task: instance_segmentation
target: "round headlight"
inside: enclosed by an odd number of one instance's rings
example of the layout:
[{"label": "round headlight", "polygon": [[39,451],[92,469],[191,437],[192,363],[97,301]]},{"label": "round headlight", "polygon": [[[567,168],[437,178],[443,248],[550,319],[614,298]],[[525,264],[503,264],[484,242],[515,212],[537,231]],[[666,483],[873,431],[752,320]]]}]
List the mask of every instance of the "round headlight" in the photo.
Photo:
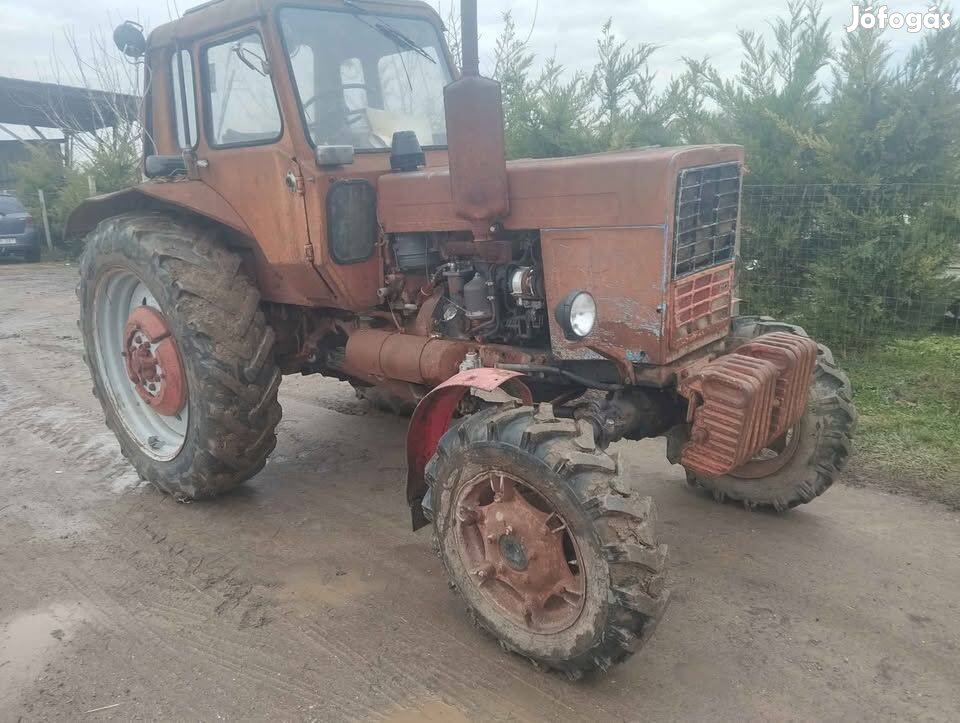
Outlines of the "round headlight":
[{"label": "round headlight", "polygon": [[597,316],[597,308],[595,300],[589,292],[575,291],[567,296],[556,308],[556,319],[563,329],[567,338],[571,340],[578,340],[587,336],[594,328]]}]

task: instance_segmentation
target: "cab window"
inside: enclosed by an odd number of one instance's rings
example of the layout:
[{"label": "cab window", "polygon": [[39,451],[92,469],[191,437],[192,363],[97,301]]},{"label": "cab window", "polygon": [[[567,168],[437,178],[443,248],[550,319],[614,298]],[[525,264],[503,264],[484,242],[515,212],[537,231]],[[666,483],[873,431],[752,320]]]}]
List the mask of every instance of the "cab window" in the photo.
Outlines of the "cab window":
[{"label": "cab window", "polygon": [[189,51],[181,50],[174,53],[171,58],[171,70],[174,117],[179,149],[191,148],[195,146],[197,138],[197,117],[193,78],[193,67],[192,58]]},{"label": "cab window", "polygon": [[438,29],[425,19],[343,11],[287,7],[279,11],[280,26],[309,136],[314,145],[351,145],[360,151],[389,148],[394,131],[413,130],[424,147],[447,145],[442,88],[452,80]]},{"label": "cab window", "polygon": [[279,138],[282,131],[281,115],[270,75],[270,68],[259,36],[253,32],[206,48],[204,52],[207,132],[210,144],[217,147],[269,143]]}]

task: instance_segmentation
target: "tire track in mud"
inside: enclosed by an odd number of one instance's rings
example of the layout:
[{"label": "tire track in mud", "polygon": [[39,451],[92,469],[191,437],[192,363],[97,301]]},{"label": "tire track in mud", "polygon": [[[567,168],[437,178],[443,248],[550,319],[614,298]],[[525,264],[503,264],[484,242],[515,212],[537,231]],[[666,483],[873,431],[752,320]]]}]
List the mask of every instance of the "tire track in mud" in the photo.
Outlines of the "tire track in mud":
[{"label": "tire track in mud", "polygon": [[[376,715],[378,711],[350,694],[349,679],[341,682],[342,695],[332,695],[325,684],[327,678],[318,678],[310,685],[292,678],[291,671],[278,663],[289,658],[289,653],[265,656],[260,648],[261,642],[249,638],[235,642],[237,625],[224,620],[218,610],[223,601],[214,585],[204,590],[209,578],[192,585],[189,579],[178,579],[161,559],[159,569],[153,569],[157,560],[141,560],[147,567],[123,573],[123,568],[111,567],[111,577],[104,579],[97,568],[87,569],[85,576],[74,566],[57,565],[55,572],[70,590],[70,596],[81,601],[85,609],[94,619],[94,632],[115,632],[124,641],[148,639],[152,655],[161,655],[172,663],[164,668],[174,671],[177,687],[188,690],[193,682],[178,672],[200,663],[209,666],[208,675],[217,671],[227,675],[226,680],[238,681],[246,689],[255,689],[284,701],[297,700],[300,712],[311,705],[341,719]],[[134,556],[117,553],[143,541],[122,526],[111,526],[115,534],[103,535],[106,531],[101,524],[99,536],[115,538],[104,546],[117,562],[131,564]],[[137,671],[146,680],[157,676],[155,666],[138,666]],[[290,651],[298,647],[294,638],[286,634],[282,641]],[[192,707],[186,716],[202,720],[206,714]],[[144,582],[144,578],[163,581],[163,588],[158,590],[155,583]],[[192,651],[193,662],[186,665],[184,651]],[[114,591],[118,579],[130,582],[121,584],[122,595]],[[229,708],[232,698],[223,698],[223,707]],[[86,543],[92,547],[102,544],[103,539]],[[110,520],[98,515],[102,524]],[[153,543],[163,545],[162,539]]]},{"label": "tire track in mud", "polygon": [[[26,431],[53,448],[65,466],[70,465],[72,472],[100,475],[109,479],[131,473],[131,468],[120,454],[119,446],[110,432],[90,433],[91,426],[103,426],[94,416],[64,404],[43,405],[42,398],[22,385],[13,385],[5,375],[0,380],[0,436],[9,431]],[[186,584],[190,591],[204,600],[201,604],[169,606],[142,593],[150,588],[140,585],[130,599],[148,608],[167,609],[169,613],[158,615],[173,627],[184,623],[183,617],[204,620],[221,617],[239,607],[250,594],[253,584],[234,574],[235,567],[225,571],[202,569],[203,556],[193,556],[188,566],[196,582]],[[193,649],[198,657],[233,675],[248,678],[248,682],[277,691],[283,697],[295,696],[303,704],[317,704],[321,680],[316,687],[284,682],[282,668],[249,661],[249,654],[232,653],[217,646],[218,638],[208,638],[207,644],[196,644],[190,636],[177,635],[178,645]],[[166,642],[171,630],[155,631],[150,624],[128,613],[122,603],[106,591],[111,580],[102,581],[92,589],[71,573],[73,568],[64,568],[59,571],[92,610],[100,611],[103,629],[119,626],[133,639],[149,631],[152,642],[175,659],[182,655],[183,649]],[[104,514],[111,506],[83,510],[85,514],[96,522],[101,543],[120,559],[130,563],[130,557],[118,554],[125,550],[152,551],[145,543],[164,545],[168,534],[155,530],[147,521],[132,529],[127,516]],[[325,695],[324,702],[342,716],[370,715],[376,711],[349,696],[339,703]],[[152,571],[151,579],[170,579],[176,567],[161,560],[160,569]],[[176,546],[167,543],[165,555],[178,556],[187,549],[185,545]],[[53,486],[41,479],[33,489],[51,491]],[[167,498],[153,498],[151,506],[162,505]],[[290,636],[286,639],[295,649],[296,637]],[[249,607],[239,615],[241,627]],[[159,517],[154,509],[143,516]],[[131,578],[143,577],[143,571],[138,571]],[[146,504],[141,501],[135,506],[142,509]],[[107,603],[97,600],[107,595]],[[151,669],[144,669],[149,678]],[[251,666],[260,673],[249,671]]]},{"label": "tire track in mud", "polygon": [[[199,539],[163,524],[164,516],[178,513],[150,487],[98,504],[90,499],[107,491],[104,482],[135,474],[91,401],[75,402],[89,386],[85,367],[79,364],[63,370],[72,386],[68,400],[43,374],[42,360],[28,366],[24,346],[12,350],[14,378],[0,369],[0,435],[11,429],[27,432],[52,447],[71,472],[92,476],[84,497],[83,514],[96,522],[96,533],[85,544],[99,545],[130,572],[126,575],[114,568],[108,579],[93,565],[85,578],[69,567],[60,570],[71,586],[98,614],[99,626],[118,628],[126,639],[148,638],[150,646],[172,661],[186,650],[204,666],[239,678],[247,686],[269,690],[279,698],[317,704],[319,691],[325,691],[317,711],[338,717],[379,718],[404,705],[439,694],[475,712],[526,719],[541,718],[546,710],[571,711],[523,679],[531,669],[497,650],[481,651],[441,630],[445,644],[469,648],[470,663],[451,665],[449,653],[432,657],[420,651],[435,644],[438,632],[430,623],[430,610],[414,603],[405,617],[390,611],[376,611],[372,619],[348,617],[344,625],[325,626],[315,618],[281,610],[282,601],[269,594],[229,553],[212,562],[198,550]],[[344,494],[330,494],[325,514],[350,518],[358,528],[384,528],[384,514],[362,505],[344,488]],[[291,401],[304,412],[321,410],[326,414],[352,416],[335,401],[330,406],[294,388]],[[532,700],[512,701],[499,692],[503,679],[527,686],[535,693]],[[345,484],[355,483],[348,454],[324,472],[342,477]],[[392,430],[396,420],[374,411],[365,423]],[[55,498],[64,489],[48,480],[38,480],[36,491]],[[246,619],[269,629],[267,636],[243,633],[247,610],[255,610]],[[402,562],[381,561],[393,576],[407,573]],[[304,666],[296,672],[283,665],[292,654],[304,660]],[[309,446],[301,429],[298,440],[287,441],[298,452]],[[414,651],[384,656],[381,647],[386,638],[392,651]],[[405,536],[387,540],[389,545],[411,540]],[[117,578],[131,580],[117,591]],[[150,668],[137,669],[148,679]],[[193,707],[187,716],[202,717]],[[174,685],[190,684],[179,676]],[[257,615],[266,608],[266,621]],[[331,437],[343,437],[338,428]],[[331,390],[318,389],[318,397]]]},{"label": "tire track in mud", "polygon": [[[45,402],[38,394],[25,390],[23,385],[14,383],[0,373],[0,435],[19,430],[25,430],[57,448],[71,464],[73,469],[88,473],[97,473],[110,480],[135,472],[122,456],[114,435],[107,430],[102,421],[79,409],[65,404]],[[89,432],[93,428],[103,428],[101,432],[95,433]]]},{"label": "tire track in mud", "polygon": [[[428,686],[401,662],[375,660],[362,652],[338,635],[307,619],[298,625],[270,623],[272,639],[282,641],[289,650],[302,649],[305,638],[318,658],[335,660],[338,668],[349,668],[352,672],[341,688],[362,687],[369,703],[364,705],[351,696],[339,701],[325,695],[324,705],[335,709],[337,715],[376,717],[409,699],[434,694],[439,690],[464,703],[474,697],[479,679],[488,699],[496,700],[499,708],[523,715],[510,701],[497,692],[497,685],[476,669],[460,673],[441,664],[430,671]],[[133,598],[171,625],[185,623],[183,618],[202,619],[237,612],[255,586],[236,570],[209,569],[188,543],[172,540],[147,519],[163,519],[155,508],[166,504],[166,500],[145,489],[125,515],[106,514],[109,505],[83,511],[96,521],[100,535],[111,539],[114,555],[123,550],[141,550],[145,541],[162,547],[160,570],[153,570],[149,577],[172,577],[172,572],[188,580],[188,586],[203,599],[201,604],[190,598],[171,606],[148,594],[142,585]],[[57,405],[57,414],[31,417],[39,396],[23,391],[11,393],[9,382],[0,382],[2,422],[27,430],[55,448],[67,464],[74,453],[82,462],[74,468],[89,474],[119,474],[127,471],[126,462],[101,439],[84,439],[93,420],[86,414],[66,405]],[[277,678],[284,675],[283,668],[271,664],[272,657],[253,663],[248,653],[232,653],[220,639],[207,636],[194,629],[191,636],[178,636],[179,642],[219,669],[250,678],[249,682],[271,687],[282,695],[296,697],[303,703],[317,703],[314,688],[298,684],[276,685]],[[394,630],[380,632],[390,635],[392,644],[416,649],[437,634],[435,630],[418,622],[415,612],[410,615],[417,623],[398,620]],[[134,636],[145,621],[129,615],[123,629]],[[364,509],[357,515],[370,525],[382,521],[375,512]],[[108,618],[116,618],[123,605],[114,598]],[[81,587],[89,604],[94,605],[95,591]],[[169,558],[183,560],[183,569],[178,571]],[[318,679],[316,689],[329,688],[325,679]],[[237,629],[242,628],[245,611],[239,611]],[[159,644],[163,637],[154,630],[151,638]],[[346,515],[351,505],[334,505]],[[530,710],[525,717],[536,718],[536,710]],[[164,645],[172,655],[178,648]],[[512,670],[507,676],[520,677]],[[252,664],[259,674],[249,671]],[[510,668],[513,661],[502,661]]]},{"label": "tire track in mud", "polygon": [[[177,558],[186,555],[188,574],[197,583],[188,586],[203,598],[203,604],[172,607],[143,594],[145,589],[141,586],[135,599],[172,624],[184,624],[181,616],[197,620],[232,612],[250,595],[253,586],[233,569],[226,571],[204,569],[202,556],[192,554],[186,544],[173,542],[148,522],[131,528],[130,517],[104,514],[104,507],[85,510],[96,522],[101,537],[114,538],[111,551],[139,550],[146,541],[167,549],[160,555]],[[92,419],[65,404],[50,408],[47,414],[35,415],[39,396],[25,391],[13,391],[9,383],[0,381],[0,411],[3,420],[0,431],[6,426],[28,431],[55,448],[65,463],[79,461],[74,470],[90,474],[103,473],[114,476],[126,471],[127,465],[113,439],[84,440]],[[267,686],[286,696],[296,696],[302,703],[317,704],[317,691],[325,687],[324,680],[316,680],[317,687],[278,682],[285,672],[279,667],[249,660],[249,653],[230,652],[219,638],[207,636],[194,629],[191,636],[178,636],[179,643],[193,650],[197,656],[230,673],[250,678],[249,682]],[[348,688],[359,683],[369,696],[372,690],[384,689],[380,710],[389,710],[412,693],[427,693],[426,688],[410,691],[415,679],[405,674],[406,686],[385,686],[383,681],[397,680],[400,669],[382,671],[380,675],[356,675],[357,670],[375,671],[371,661],[356,650],[322,633],[311,637],[320,657],[336,658],[339,668],[348,666],[354,671],[340,688]],[[111,596],[110,613],[105,613],[101,623],[118,622],[130,636],[150,630],[153,643],[175,656],[178,648],[170,645],[144,621],[126,614],[122,605]],[[324,697],[324,705],[335,707],[335,714],[347,716],[379,716],[378,707],[359,702],[352,695],[339,702],[328,695]],[[94,589],[85,586],[65,569],[63,573],[92,609],[100,609],[96,593],[108,594],[103,584]],[[301,629],[284,630],[282,638],[291,650],[302,646]],[[168,559],[155,574],[169,579],[174,567]],[[154,517],[156,510],[142,510],[150,502],[140,501],[136,506],[148,517]],[[239,628],[246,617],[241,612]],[[279,631],[271,630],[274,639]]]}]

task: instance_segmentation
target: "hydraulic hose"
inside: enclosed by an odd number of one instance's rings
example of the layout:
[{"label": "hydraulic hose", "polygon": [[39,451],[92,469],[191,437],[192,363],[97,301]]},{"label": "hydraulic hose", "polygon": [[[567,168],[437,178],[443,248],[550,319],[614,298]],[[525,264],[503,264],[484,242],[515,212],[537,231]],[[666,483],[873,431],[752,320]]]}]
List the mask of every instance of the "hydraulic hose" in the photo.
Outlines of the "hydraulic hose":
[{"label": "hydraulic hose", "polygon": [[557,367],[547,365],[527,364],[517,364],[504,363],[495,365],[498,368],[513,371],[532,373],[554,374],[565,377],[570,380],[587,388],[596,389],[604,391],[616,391],[624,389],[624,385],[607,383],[589,379],[570,371]]}]

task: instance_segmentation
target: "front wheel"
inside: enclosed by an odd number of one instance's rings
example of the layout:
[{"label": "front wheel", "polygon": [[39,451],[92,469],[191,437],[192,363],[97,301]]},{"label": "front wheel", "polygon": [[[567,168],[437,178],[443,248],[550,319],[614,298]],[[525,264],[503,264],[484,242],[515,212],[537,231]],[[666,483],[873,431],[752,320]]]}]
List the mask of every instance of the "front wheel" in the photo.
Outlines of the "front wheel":
[{"label": "front wheel", "polygon": [[445,569],[478,625],[499,639],[502,646],[540,665],[576,678],[589,671],[603,670],[635,653],[652,632],[665,610],[669,594],[664,588],[667,551],[655,534],[655,510],[651,498],[640,497],[617,481],[617,462],[596,446],[591,424],[556,418],[549,403],[535,407],[497,407],[467,417],[445,435],[425,471],[435,511],[435,529]]},{"label": "front wheel", "polygon": [[[688,483],[710,490],[718,501],[729,499],[741,501],[748,507],[769,507],[781,511],[811,501],[828,489],[838,477],[850,454],[852,435],[857,419],[849,378],[836,364],[830,350],[825,345],[818,345],[818,355],[806,409],[799,421],[779,439],[773,441],[743,466],[717,478],[709,478],[687,471]],[[807,336],[803,328],[762,317],[741,317],[736,320],[732,336],[734,343],[745,343],[766,333],[784,332]]]}]

